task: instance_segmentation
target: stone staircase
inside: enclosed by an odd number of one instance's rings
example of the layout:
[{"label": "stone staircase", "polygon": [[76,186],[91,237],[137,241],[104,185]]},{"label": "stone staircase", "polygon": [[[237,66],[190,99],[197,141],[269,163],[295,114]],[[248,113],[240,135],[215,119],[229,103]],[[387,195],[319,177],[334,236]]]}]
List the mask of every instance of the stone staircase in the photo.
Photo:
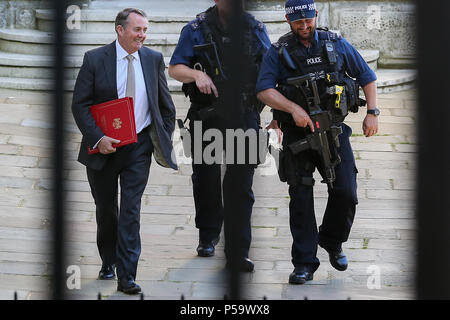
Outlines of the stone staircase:
[{"label": "stone staircase", "polygon": [[[36,11],[36,29],[0,29],[0,88],[22,90],[47,91],[52,88],[52,43],[53,39],[52,26],[53,19],[51,10],[42,9]],[[67,31],[66,79],[65,88],[69,91],[73,90],[75,80],[82,62],[83,55],[86,51],[109,43],[115,40],[114,20],[117,13],[123,6],[124,1],[91,1],[90,5],[81,10],[81,20],[79,29]],[[189,1],[189,6],[183,7],[174,7],[175,0],[160,2],[156,5],[153,0],[145,1],[126,1],[127,6],[134,6],[144,9],[149,16],[149,29],[145,45],[163,53],[167,67],[178,40],[180,32],[183,26],[194,17],[196,13],[208,7],[212,3],[207,0],[197,0]],[[389,92],[407,89],[413,86],[415,75],[414,70],[404,69],[384,69],[378,68],[379,50],[360,50],[361,54],[378,76],[377,84],[379,92]],[[271,41],[275,41],[283,34],[289,30],[289,26],[285,23],[284,10],[266,10],[264,11],[250,11],[258,19],[265,23],[270,36]],[[169,77],[166,70],[170,90],[178,93],[181,89],[181,83]]]}]

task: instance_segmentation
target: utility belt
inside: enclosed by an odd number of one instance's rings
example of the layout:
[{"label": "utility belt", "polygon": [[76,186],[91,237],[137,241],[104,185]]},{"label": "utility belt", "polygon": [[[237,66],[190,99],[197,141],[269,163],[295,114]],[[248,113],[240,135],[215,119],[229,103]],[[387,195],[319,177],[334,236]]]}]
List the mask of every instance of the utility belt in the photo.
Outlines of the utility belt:
[{"label": "utility belt", "polygon": [[[188,112],[187,118],[191,121],[205,121],[222,116],[225,111],[223,107],[219,105],[217,98],[214,97],[214,99],[210,99],[211,103],[203,103],[191,98],[191,106]],[[241,101],[242,105],[242,111],[245,113],[256,111],[259,113],[261,112],[264,106],[256,97],[255,95],[247,95],[243,92],[243,97]]]}]

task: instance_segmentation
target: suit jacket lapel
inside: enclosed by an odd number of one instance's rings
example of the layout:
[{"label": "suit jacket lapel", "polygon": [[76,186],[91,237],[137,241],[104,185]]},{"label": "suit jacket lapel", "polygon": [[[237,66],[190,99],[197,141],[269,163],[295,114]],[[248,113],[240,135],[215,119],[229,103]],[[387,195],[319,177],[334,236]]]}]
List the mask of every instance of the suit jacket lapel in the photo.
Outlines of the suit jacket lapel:
[{"label": "suit jacket lapel", "polygon": [[155,86],[157,83],[157,78],[159,70],[153,70],[155,67],[151,56],[144,50],[140,49],[138,52],[140,57],[142,69],[146,87],[149,107],[153,116],[154,112],[152,110],[155,106],[154,97],[153,99],[156,88]]},{"label": "suit jacket lapel", "polygon": [[110,87],[113,92],[113,96],[117,99],[117,59],[116,46],[115,41],[107,46],[106,45],[104,64],[105,70]]}]

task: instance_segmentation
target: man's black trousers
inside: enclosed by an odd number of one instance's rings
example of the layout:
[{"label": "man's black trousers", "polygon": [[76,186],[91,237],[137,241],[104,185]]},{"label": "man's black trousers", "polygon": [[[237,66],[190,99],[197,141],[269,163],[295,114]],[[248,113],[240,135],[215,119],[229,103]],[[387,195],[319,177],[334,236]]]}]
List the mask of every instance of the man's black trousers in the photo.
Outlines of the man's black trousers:
[{"label": "man's black trousers", "polygon": [[[100,256],[103,264],[115,264],[117,269],[117,275],[119,279],[131,277],[136,280],[137,267],[141,249],[140,232],[140,219],[141,199],[148,180],[153,147],[147,128],[138,135],[138,142],[117,148],[115,153],[108,155],[108,159],[104,167],[99,171],[87,169],[88,179],[96,206],[97,236],[97,244]],[[120,208],[118,204],[118,193],[119,177],[120,179]]]}]

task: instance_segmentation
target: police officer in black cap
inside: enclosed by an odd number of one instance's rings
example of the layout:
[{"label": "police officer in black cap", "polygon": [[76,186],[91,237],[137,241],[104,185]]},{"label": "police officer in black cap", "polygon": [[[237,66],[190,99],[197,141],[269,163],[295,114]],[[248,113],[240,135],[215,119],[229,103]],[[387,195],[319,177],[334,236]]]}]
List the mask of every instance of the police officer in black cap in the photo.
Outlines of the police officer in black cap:
[{"label": "police officer in black cap", "polygon": [[[282,170],[293,173],[286,178],[289,185],[290,205],[290,226],[293,239],[292,252],[292,262],[295,268],[289,277],[289,283],[300,284],[313,279],[313,273],[318,269],[317,244],[328,252],[331,264],[336,270],[344,271],[347,267],[347,259],[342,250],[342,243],[347,241],[354,218],[357,201],[356,182],[357,169],[349,139],[352,129],[342,122],[347,114],[342,103],[345,99],[347,109],[355,112],[362,103],[359,98],[359,85],[363,89],[367,102],[367,114],[363,122],[363,132],[367,138],[378,132],[378,111],[376,103],[376,76],[354,47],[341,37],[327,30],[316,29],[318,11],[313,0],[288,0],[285,5],[287,21],[292,30],[272,45],[263,60],[257,84],[258,99],[271,107],[283,133]],[[315,151],[310,149],[294,154],[287,146],[318,129],[308,113],[308,104],[311,100],[311,81],[303,86],[297,87],[287,84],[287,79],[311,74],[319,75],[316,82],[321,103],[320,107],[331,112],[333,125],[342,129],[335,149],[341,161],[335,167],[335,181],[328,188],[328,201],[321,226],[317,229],[314,212],[313,191],[314,180],[312,175],[316,167],[324,177],[324,168]],[[300,87],[303,91],[299,95]]]},{"label": "police officer in black cap", "polygon": [[[199,15],[182,29],[179,41],[170,62],[169,71],[170,76],[184,83],[183,90],[190,97],[191,105],[188,114],[193,162],[192,182],[196,213],[195,222],[199,232],[199,244],[197,248],[198,255],[202,257],[210,257],[214,255],[223,223],[224,208],[232,201],[245,224],[234,233],[239,242],[240,251],[238,255],[241,259],[240,266],[241,271],[252,272],[254,267],[253,262],[248,257],[251,238],[251,229],[250,220],[254,198],[252,187],[255,164],[248,164],[238,167],[239,190],[227,193],[227,186],[231,185],[227,167],[222,188],[221,179],[221,167],[219,163],[208,163],[202,159],[198,161],[197,148],[195,144],[198,140],[195,125],[201,123],[201,136],[207,129],[224,129],[224,120],[227,110],[232,110],[223,104],[224,94],[222,90],[227,84],[227,72],[231,67],[232,59],[225,53],[230,51],[230,18],[232,9],[230,0],[215,0],[215,5]],[[241,71],[245,81],[242,97],[242,114],[233,117],[241,117],[246,130],[259,130],[260,117],[259,113],[264,106],[256,97],[255,87],[261,61],[270,44],[265,26],[249,14],[244,12],[244,33],[246,69]],[[207,147],[208,143],[202,143],[201,153]],[[216,47],[202,47],[198,46],[212,44]],[[228,258],[227,245],[225,242],[225,253]],[[247,151],[237,150],[238,153]],[[227,196],[233,193],[233,197]]]}]

